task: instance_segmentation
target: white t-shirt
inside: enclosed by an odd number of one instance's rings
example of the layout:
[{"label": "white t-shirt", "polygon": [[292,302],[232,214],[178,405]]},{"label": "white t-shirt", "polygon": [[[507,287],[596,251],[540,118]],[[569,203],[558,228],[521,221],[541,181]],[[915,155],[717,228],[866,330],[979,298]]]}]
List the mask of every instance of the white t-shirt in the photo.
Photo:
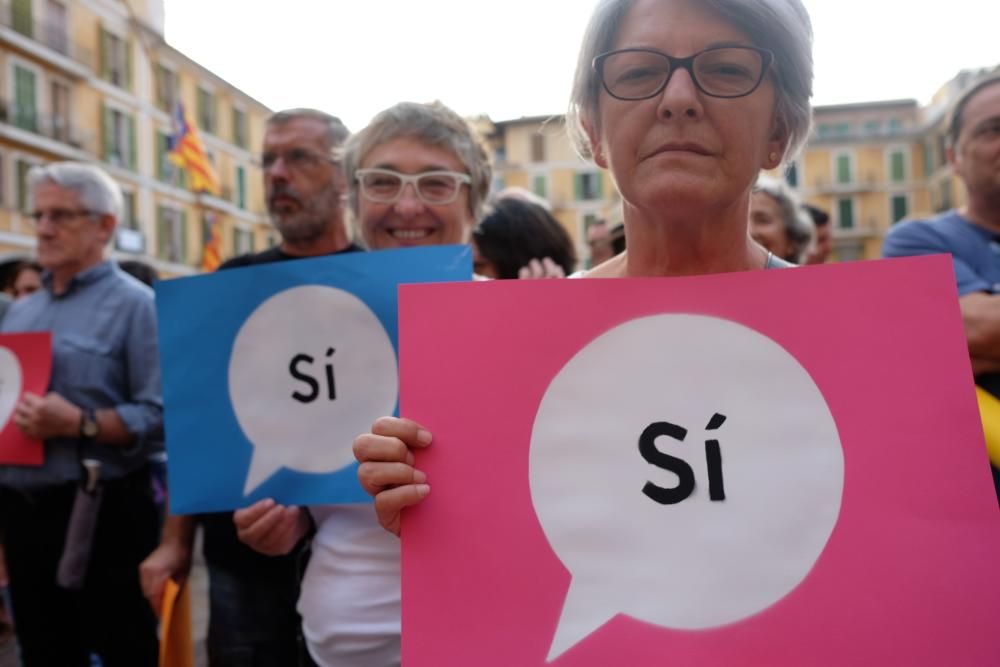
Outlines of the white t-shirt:
[{"label": "white t-shirt", "polygon": [[382,527],[377,520],[373,504],[317,506],[309,508],[318,529],[312,543],[312,554],[302,582],[298,611],[302,617],[303,631],[311,655],[320,667],[391,667],[400,665],[400,540]]}]

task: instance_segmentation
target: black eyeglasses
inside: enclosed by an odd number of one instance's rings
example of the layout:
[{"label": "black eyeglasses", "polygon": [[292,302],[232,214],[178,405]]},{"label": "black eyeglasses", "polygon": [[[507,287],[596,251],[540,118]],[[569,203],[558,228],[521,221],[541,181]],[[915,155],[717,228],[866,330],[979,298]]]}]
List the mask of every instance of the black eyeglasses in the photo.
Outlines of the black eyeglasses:
[{"label": "black eyeglasses", "polygon": [[593,60],[593,67],[606,91],[613,97],[627,101],[643,100],[659,95],[665,88],[674,72],[681,68],[687,70],[697,88],[706,95],[721,98],[736,98],[751,94],[761,83],[774,57],[772,51],[750,46],[722,46],[707,49],[686,58],[677,58],[652,49],[640,48],[621,49],[600,54]]}]

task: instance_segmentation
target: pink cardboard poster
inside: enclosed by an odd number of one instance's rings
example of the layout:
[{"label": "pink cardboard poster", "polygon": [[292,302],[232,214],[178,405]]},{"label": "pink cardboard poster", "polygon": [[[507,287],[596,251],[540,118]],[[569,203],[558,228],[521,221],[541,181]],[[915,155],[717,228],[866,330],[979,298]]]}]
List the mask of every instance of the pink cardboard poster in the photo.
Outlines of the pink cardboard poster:
[{"label": "pink cardboard poster", "polygon": [[990,475],[949,258],[935,257],[670,279],[529,281],[401,286],[400,291],[401,414],[428,427],[434,444],[416,457],[432,488],[428,498],[403,516],[403,663],[409,667],[474,665],[478,667],[724,665],[1000,665],[1000,514]]},{"label": "pink cardboard poster", "polygon": [[46,391],[50,378],[52,358],[51,345],[51,334],[47,332],[13,333],[0,334],[0,426],[0,464],[39,466],[44,463],[44,449],[41,441],[25,436],[13,421],[15,407],[26,391],[42,396]]}]

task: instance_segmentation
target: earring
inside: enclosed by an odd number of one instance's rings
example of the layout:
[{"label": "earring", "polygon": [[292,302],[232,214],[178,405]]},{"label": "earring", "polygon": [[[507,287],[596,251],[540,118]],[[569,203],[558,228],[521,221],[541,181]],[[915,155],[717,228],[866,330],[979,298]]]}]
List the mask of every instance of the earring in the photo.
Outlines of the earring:
[{"label": "earring", "polygon": [[777,152],[772,151],[769,155],[768,157],[771,162],[777,162],[779,158],[779,156]]}]

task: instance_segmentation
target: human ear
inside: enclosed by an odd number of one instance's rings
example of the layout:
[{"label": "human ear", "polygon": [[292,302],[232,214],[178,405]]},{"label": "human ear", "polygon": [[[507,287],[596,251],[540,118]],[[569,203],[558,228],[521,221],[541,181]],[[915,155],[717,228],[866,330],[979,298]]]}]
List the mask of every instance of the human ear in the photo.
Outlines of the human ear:
[{"label": "human ear", "polygon": [[595,163],[602,168],[607,169],[608,165],[604,152],[599,133],[589,117],[582,117],[581,124],[587,136],[590,152]]},{"label": "human ear", "polygon": [[776,116],[772,128],[767,144],[767,149],[763,165],[765,169],[769,170],[774,169],[780,165],[785,156],[790,138],[790,133],[787,122],[781,116]]}]

